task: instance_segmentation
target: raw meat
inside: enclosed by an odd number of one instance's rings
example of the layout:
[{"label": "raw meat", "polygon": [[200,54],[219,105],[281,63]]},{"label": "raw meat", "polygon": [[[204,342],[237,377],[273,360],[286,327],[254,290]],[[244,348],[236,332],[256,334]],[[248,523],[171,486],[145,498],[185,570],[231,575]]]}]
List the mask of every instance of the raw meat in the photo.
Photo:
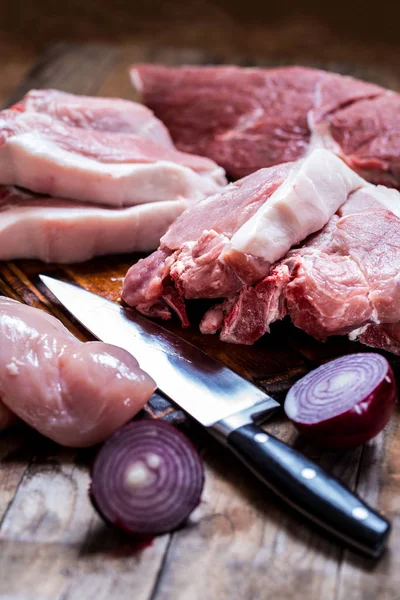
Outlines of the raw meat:
[{"label": "raw meat", "polygon": [[0,396],[2,404],[20,418],[46,436],[63,445],[77,447],[89,446],[103,441],[121,425],[128,421],[142,408],[153,392],[156,386],[153,380],[141,369],[133,356],[120,348],[100,342],[79,342],[58,320],[44,312],[4,297],[0,297],[0,330],[2,342],[0,348]]},{"label": "raw meat", "polygon": [[312,147],[320,145],[332,149],[365,178],[372,182],[400,188],[400,95],[376,85],[325,71],[301,67],[287,67],[271,69],[230,67],[169,67],[145,64],[132,67],[131,72],[132,82],[142,94],[144,101],[167,126],[178,149],[189,152],[195,152],[214,159],[234,178],[242,177],[263,167],[299,159]]},{"label": "raw meat", "polygon": [[84,261],[96,256],[137,251],[142,252],[154,250],[158,246],[160,238],[166,231],[168,227],[185,209],[189,205],[183,200],[176,200],[149,203],[131,207],[117,208],[87,204],[50,197],[36,195],[10,186],[0,186],[0,260],[7,260],[23,258],[36,258],[46,262],[69,263]]},{"label": "raw meat", "polygon": [[171,306],[177,311],[183,323],[188,324],[184,309],[184,298],[214,298],[229,297],[263,278],[269,271],[271,264],[286,254],[291,247],[322,227],[347,199],[349,194],[363,185],[363,180],[331,152],[321,149],[313,152],[303,160],[262,170],[226,187],[221,193],[214,195],[191,207],[176,220],[161,240],[160,248],[153,254],[131,267],[125,279],[122,294],[125,301],[147,314],[169,319]]},{"label": "raw meat", "polygon": [[369,324],[359,329],[354,331],[349,334],[350,339],[358,341],[366,345],[390,352],[395,354],[400,355],[400,321],[397,323],[393,323],[377,325]]},{"label": "raw meat", "polygon": [[30,111],[48,114],[66,124],[86,129],[93,129],[99,131],[136,134],[143,138],[148,139],[162,146],[173,148],[173,142],[167,129],[161,121],[144,105],[126,100],[111,98],[92,97],[72,94],[51,89],[32,90],[21,100],[11,108],[21,111]]},{"label": "raw meat", "polygon": [[[214,332],[221,328],[221,339],[235,343],[252,343],[268,330],[272,322],[288,315],[296,326],[318,339],[324,339],[329,336],[350,333],[353,339],[357,338],[364,343],[399,352],[400,292],[400,194],[392,190],[367,184],[351,194],[348,200],[320,232],[314,235],[300,248],[291,250],[284,259],[275,265],[270,274],[253,287],[245,286],[226,308],[222,305],[213,309],[210,314],[204,317],[202,328],[203,332]],[[393,205],[396,214],[386,207]],[[393,203],[397,195],[397,206]]]},{"label": "raw meat", "polygon": [[79,201],[114,206],[122,206],[153,202],[187,199],[194,202],[214,192],[226,182],[222,169],[209,159],[183,153],[171,148],[166,148],[132,134],[121,134],[88,130],[66,125],[46,114],[5,110],[0,113],[0,184],[18,185],[34,191]]}]

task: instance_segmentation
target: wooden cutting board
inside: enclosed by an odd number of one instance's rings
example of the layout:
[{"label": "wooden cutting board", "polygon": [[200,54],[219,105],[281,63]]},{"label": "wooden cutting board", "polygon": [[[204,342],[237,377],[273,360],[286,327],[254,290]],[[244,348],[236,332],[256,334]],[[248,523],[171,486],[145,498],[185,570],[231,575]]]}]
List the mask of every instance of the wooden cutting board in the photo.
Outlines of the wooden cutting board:
[{"label": "wooden cutting board", "polygon": [[[88,502],[89,468],[95,450],[75,451],[62,448],[22,426],[0,436],[0,598],[24,600],[100,600],[134,598],[138,600],[260,600],[276,598],[308,598],[312,600],[390,600],[399,598],[400,573],[396,566],[400,551],[400,444],[396,434],[399,427],[398,413],[383,433],[363,448],[344,453],[322,453],[305,445],[281,414],[266,424],[266,429],[305,452],[357,491],[367,501],[385,513],[394,523],[389,549],[378,563],[345,550],[280,502],[240,466],[238,462],[157,393],[146,408],[147,416],[167,419],[185,428],[203,453],[207,475],[203,501],[183,530],[156,539],[148,548],[137,548],[125,537],[104,526]],[[12,104],[31,88],[56,88],[75,93],[136,99],[128,77],[127,67],[134,62],[145,61],[171,64],[235,62],[245,64],[269,65],[269,60],[214,56],[203,52],[137,47],[120,50],[111,47],[56,45],[45,54],[7,102]],[[281,401],[294,381],[325,360],[350,352],[367,349],[344,338],[332,338],[326,343],[320,344],[285,322],[275,325],[271,334],[250,347],[228,345],[211,336],[201,336],[196,327],[183,331],[174,320],[166,325],[219,359]],[[90,339],[80,325],[68,316],[38,279],[41,272],[75,282],[116,302],[120,295],[122,280],[128,267],[138,259],[139,255],[100,258],[80,265],[63,266],[26,260],[0,263],[0,292],[56,315],[81,339]],[[354,65],[329,63],[316,65],[371,80],[393,88],[400,88],[400,75],[381,68],[358,68]],[[198,302],[191,307],[195,322],[202,310]],[[400,359],[389,357],[395,371],[400,371]]]}]

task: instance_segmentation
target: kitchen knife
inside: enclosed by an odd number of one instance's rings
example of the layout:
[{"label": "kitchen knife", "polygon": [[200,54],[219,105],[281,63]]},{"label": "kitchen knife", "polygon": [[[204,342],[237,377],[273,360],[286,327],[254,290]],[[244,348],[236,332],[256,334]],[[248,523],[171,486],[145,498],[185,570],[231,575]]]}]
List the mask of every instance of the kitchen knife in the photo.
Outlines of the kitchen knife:
[{"label": "kitchen knife", "polygon": [[98,339],[124,348],[136,357],[141,367],[153,377],[162,392],[205,427],[217,439],[232,450],[242,462],[270,488],[293,507],[343,541],[373,557],[380,557],[390,531],[390,523],[373,510],[349,489],[311,460],[262,429],[259,424],[279,407],[278,403],[261,390],[191,344],[133,310],[107,300],[80,287],[40,274],[41,281],[79,322]]}]

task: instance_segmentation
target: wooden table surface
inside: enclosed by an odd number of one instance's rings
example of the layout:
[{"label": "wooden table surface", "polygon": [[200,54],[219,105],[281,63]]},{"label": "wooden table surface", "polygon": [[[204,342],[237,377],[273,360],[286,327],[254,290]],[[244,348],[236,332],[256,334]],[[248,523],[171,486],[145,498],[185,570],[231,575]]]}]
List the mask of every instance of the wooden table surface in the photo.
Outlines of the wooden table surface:
[{"label": "wooden table surface", "polygon": [[[383,433],[362,448],[346,453],[321,453],[303,443],[281,415],[266,423],[266,429],[295,445],[349,485],[393,522],[389,548],[379,561],[363,558],[337,544],[280,502],[239,465],[237,461],[198,428],[182,421],[182,415],[156,399],[148,410],[150,415],[168,418],[185,427],[202,452],[206,468],[206,483],[202,501],[183,530],[157,538],[148,548],[136,548],[128,538],[102,524],[88,500],[89,469],[95,450],[74,451],[62,448],[22,426],[0,436],[0,598],[15,600],[204,600],[257,600],[306,598],[312,600],[399,600],[400,572],[397,566],[400,555],[400,463],[399,418],[397,413]],[[243,57],[195,51],[157,48],[150,46],[131,46],[120,51],[110,46],[75,46],[59,44],[47,52],[3,104],[10,104],[32,87],[53,87],[77,93],[135,98],[127,73],[128,65],[136,61],[158,61],[170,64],[212,62],[243,62]],[[322,361],[361,348],[341,338],[321,345],[284,323],[252,348],[232,347],[192,331],[185,334],[197,344],[280,399],[295,379]],[[39,282],[37,275],[42,270],[64,276],[114,300],[119,296],[122,276],[134,257],[116,257],[64,268],[32,261],[19,261],[0,264],[0,292],[56,314],[83,340],[84,331],[63,312]],[[387,63],[380,65],[326,60],[320,65],[350,73],[399,89],[400,74]],[[271,64],[271,58],[245,58],[246,64]],[[390,358],[396,373],[400,373],[400,359]]]}]

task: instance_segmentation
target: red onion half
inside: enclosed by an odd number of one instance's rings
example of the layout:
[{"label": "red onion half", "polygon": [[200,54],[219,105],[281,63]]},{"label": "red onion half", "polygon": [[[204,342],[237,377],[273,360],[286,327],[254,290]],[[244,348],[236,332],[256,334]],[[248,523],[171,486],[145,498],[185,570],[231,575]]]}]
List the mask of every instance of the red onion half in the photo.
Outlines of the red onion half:
[{"label": "red onion half", "polygon": [[117,430],[101,448],[95,460],[92,471],[92,480],[90,494],[94,507],[105,520],[139,537],[148,537],[157,535],[173,530],[183,523],[199,503],[204,485],[204,471],[201,459],[189,440],[173,426],[159,420],[137,420]]},{"label": "red onion half", "polygon": [[340,449],[352,448],[362,444],[374,437],[384,428],[394,411],[396,400],[396,384],[392,370],[387,360],[378,353],[359,353],[341,357],[317,368],[295,383],[289,391],[285,400],[284,409],[286,413],[300,432],[322,447]]}]

